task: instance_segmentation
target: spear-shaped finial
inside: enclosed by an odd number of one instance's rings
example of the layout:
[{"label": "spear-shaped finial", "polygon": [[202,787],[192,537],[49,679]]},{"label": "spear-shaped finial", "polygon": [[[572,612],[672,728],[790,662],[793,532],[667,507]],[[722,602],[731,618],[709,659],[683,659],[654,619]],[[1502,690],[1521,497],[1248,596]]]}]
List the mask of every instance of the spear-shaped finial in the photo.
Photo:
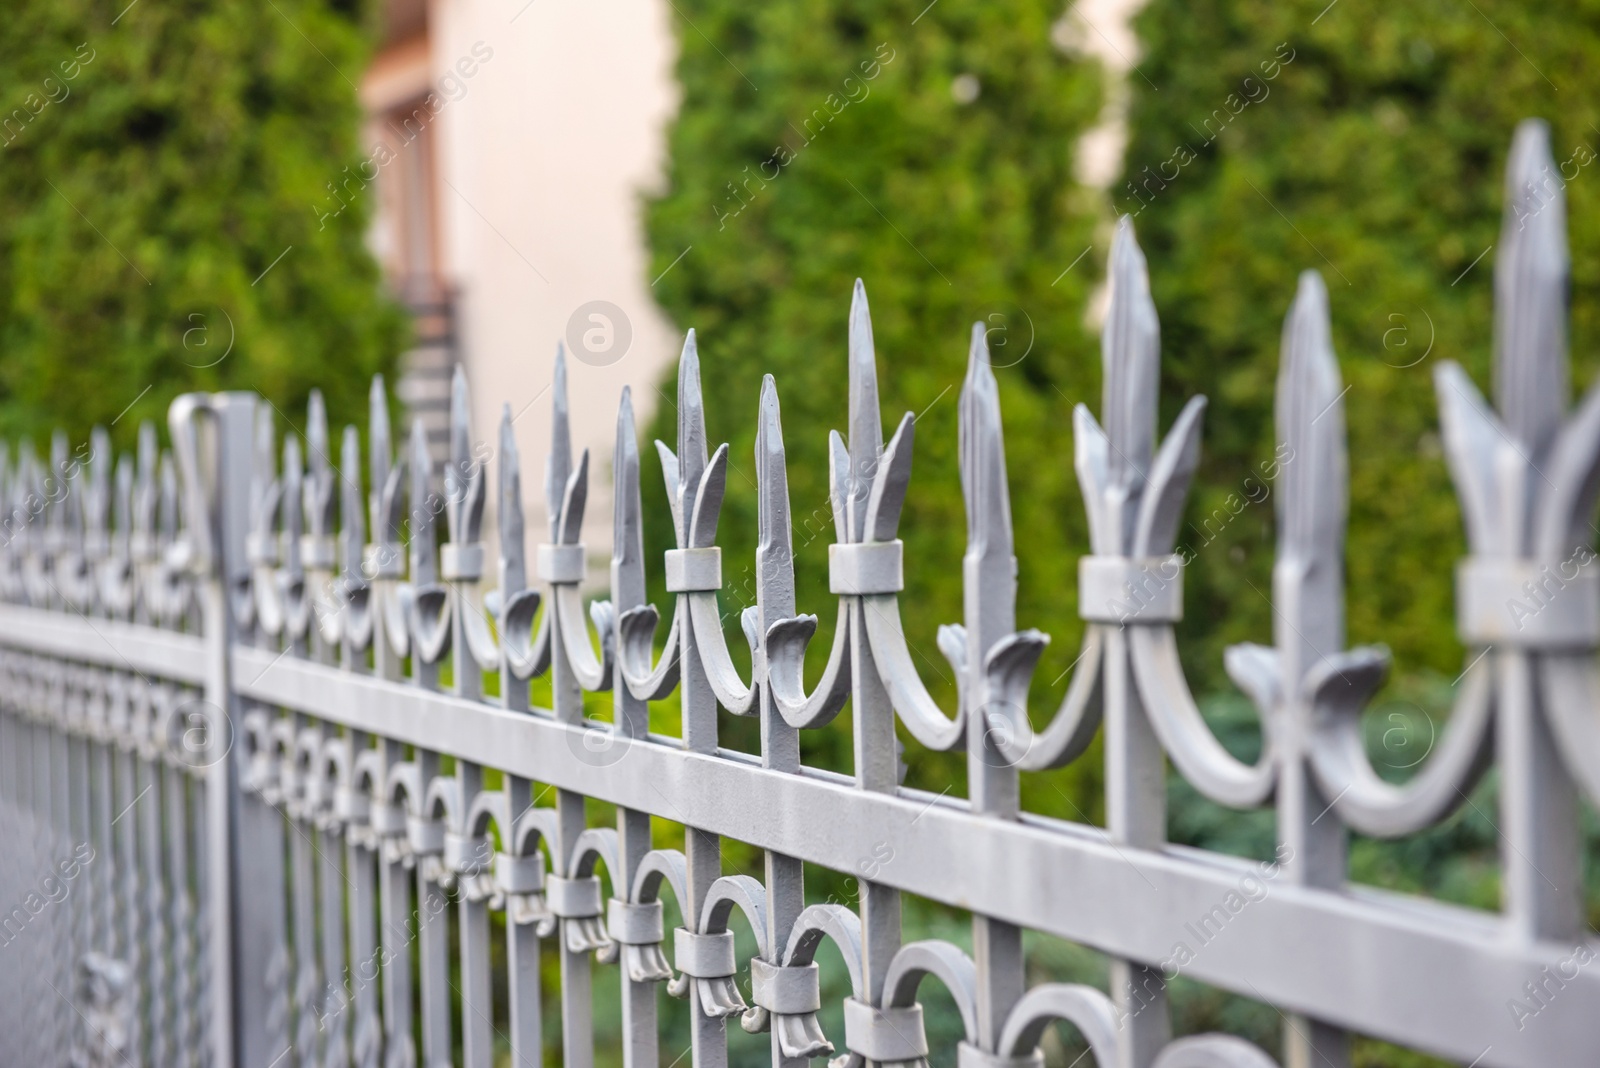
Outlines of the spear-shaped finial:
[{"label": "spear-shaped finial", "polygon": [[764,628],[779,619],[791,617],[795,611],[792,540],[785,449],[782,432],[779,400],[774,377],[768,374],[763,377],[755,457],[758,474],[758,591]]},{"label": "spear-shaped finial", "polygon": [[630,388],[625,386],[620,400],[613,460],[613,596],[618,608],[623,611],[644,603],[645,589],[639,454]]},{"label": "spear-shaped finial", "polygon": [[1138,244],[1131,217],[1124,215],[1117,224],[1109,265],[1109,299],[1105,325],[1102,332],[1103,383],[1103,413],[1110,450],[1107,460],[1111,486],[1125,491],[1126,513],[1123,534],[1131,533],[1132,512],[1143,489],[1154,453],[1159,380],[1159,322],[1149,285],[1146,260]]},{"label": "spear-shaped finial", "polygon": [[410,441],[411,509],[410,572],[413,586],[433,585],[437,575],[435,556],[435,507],[437,503],[432,490],[433,465],[428,446],[427,435],[421,419],[413,419]]},{"label": "spear-shaped finial", "polygon": [[1337,559],[1343,539],[1346,504],[1346,475],[1342,391],[1338,367],[1331,340],[1327,291],[1319,273],[1307,270],[1300,276],[1298,292],[1283,329],[1282,357],[1277,387],[1276,418],[1280,443],[1288,447],[1278,499],[1280,555],[1305,559]]},{"label": "spear-shaped finial", "polygon": [[370,527],[374,540],[380,540],[384,529],[383,494],[388,481],[393,454],[386,388],[383,376],[379,374],[373,376],[369,392],[369,499]]},{"label": "spear-shaped finial", "polygon": [[678,455],[680,487],[686,498],[692,498],[709,459],[709,449],[703,402],[700,366],[695,329],[691,328],[686,335],[680,356],[678,387]]},{"label": "spear-shaped finial", "polygon": [[296,434],[286,434],[282,448],[283,486],[280,502],[282,513],[282,528],[280,556],[290,575],[299,575],[301,559],[301,536],[303,532],[304,467],[300,441]]},{"label": "spear-shaped finial", "polygon": [[344,431],[341,450],[340,474],[341,496],[340,505],[341,519],[342,564],[346,579],[358,582],[362,576],[361,567],[365,541],[365,526],[360,474],[361,458],[359,435],[355,426],[347,425]]},{"label": "spear-shaped finial", "polygon": [[50,468],[47,474],[46,532],[56,539],[64,539],[77,496],[70,492],[66,484],[69,467],[69,444],[64,430],[58,429],[52,433],[50,448]]},{"label": "spear-shaped finial", "polygon": [[306,521],[309,535],[319,538],[332,536],[335,504],[333,469],[326,408],[321,391],[314,388],[309,394],[306,438],[308,473],[304,484]]},{"label": "spear-shaped finial", "polygon": [[88,489],[83,506],[85,530],[92,556],[103,555],[109,548],[109,526],[111,502],[111,475],[114,462],[114,456],[108,432],[103,426],[95,426],[91,432]]},{"label": "spear-shaped finial", "polygon": [[478,542],[484,494],[483,473],[473,454],[470,423],[470,398],[465,372],[458,364],[453,375],[450,417],[450,454],[445,473],[445,488],[450,540],[461,545]]},{"label": "spear-shaped finial", "polygon": [[162,450],[159,463],[160,500],[159,515],[159,528],[163,545],[172,545],[179,531],[180,502],[176,466],[170,450]]},{"label": "spear-shaped finial", "polygon": [[526,588],[525,540],[520,481],[520,457],[513,430],[513,419],[509,403],[504,405],[499,428],[498,498],[497,513],[500,545],[502,598]]},{"label": "spear-shaped finial", "polygon": [[871,317],[863,281],[857,278],[853,290],[848,339],[849,355],[849,418],[850,498],[848,512],[851,535],[857,541],[863,536],[867,500],[870,496],[883,447],[882,432]]},{"label": "spear-shaped finial", "polygon": [[1494,380],[1496,401],[1506,430],[1529,450],[1535,463],[1549,445],[1566,414],[1569,401],[1566,325],[1570,265],[1567,246],[1564,184],[1551,156],[1549,127],[1542,120],[1530,119],[1518,124],[1506,174],[1506,204],[1495,269],[1495,325]]},{"label": "spear-shaped finial", "polygon": [[135,481],[134,462],[129,455],[123,454],[117,458],[115,470],[114,547],[116,553],[124,557],[130,552],[133,523],[133,501]]},{"label": "spear-shaped finial", "polygon": [[553,374],[552,393],[552,442],[546,465],[545,494],[552,541],[559,541],[559,520],[567,482],[571,475],[572,461],[567,384],[567,373],[564,346],[558,342]]},{"label": "spear-shaped finial", "polygon": [[1275,644],[1284,656],[1285,685],[1297,687],[1304,670],[1344,647],[1342,556],[1347,502],[1345,442],[1340,375],[1331,340],[1327,291],[1319,273],[1308,270],[1301,275],[1297,295],[1285,323],[1276,402],[1276,418],[1281,460],[1277,494],[1278,564],[1282,578],[1295,583],[1298,593],[1275,613]]},{"label": "spear-shaped finial", "polygon": [[962,482],[967,506],[969,549],[985,559],[1004,560],[1009,567],[1013,549],[1013,537],[997,382],[993,374],[984,324],[980,321],[972,327],[968,369],[960,400],[959,432]]}]

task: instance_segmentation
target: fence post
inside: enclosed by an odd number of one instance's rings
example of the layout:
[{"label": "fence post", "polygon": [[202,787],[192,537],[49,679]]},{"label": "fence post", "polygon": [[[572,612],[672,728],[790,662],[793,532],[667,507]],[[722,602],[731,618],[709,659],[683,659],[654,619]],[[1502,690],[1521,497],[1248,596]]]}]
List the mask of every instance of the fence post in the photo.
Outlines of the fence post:
[{"label": "fence post", "polygon": [[240,906],[239,892],[254,885],[244,867],[254,861],[237,851],[238,791],[234,747],[240,712],[232,684],[230,658],[238,623],[233,610],[238,594],[248,589],[246,543],[251,465],[253,459],[256,395],[235,392],[180,395],[169,410],[169,426],[182,481],[187,564],[196,572],[206,659],[205,706],[208,720],[203,729],[206,858],[204,893],[209,902],[209,952],[210,1044],[215,1068],[265,1068],[266,1052],[259,1039],[261,1013],[247,1010],[265,1005],[268,943],[246,929],[255,910]]}]

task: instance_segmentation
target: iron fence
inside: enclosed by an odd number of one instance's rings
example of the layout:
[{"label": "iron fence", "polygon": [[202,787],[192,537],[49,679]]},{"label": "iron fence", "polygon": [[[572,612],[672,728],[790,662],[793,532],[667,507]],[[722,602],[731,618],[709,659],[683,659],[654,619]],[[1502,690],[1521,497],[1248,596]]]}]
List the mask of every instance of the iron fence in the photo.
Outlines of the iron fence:
[{"label": "iron fence", "polygon": [[[960,685],[956,708],[941,709],[920,676],[902,625],[901,509],[910,485],[915,420],[907,414],[883,442],[868,302],[858,282],[850,312],[848,437],[830,437],[834,638],[825,660],[807,650],[818,621],[798,607],[777,385],[762,384],[755,460],[760,499],[755,602],[740,618],[753,666],[742,674],[723,633],[717,522],[730,460],[707,440],[693,332],[680,359],[676,448],[659,445],[676,545],[660,562],[672,603],[665,637],[647,597],[638,442],[626,392],[617,418],[609,598],[586,602],[583,533],[590,460],[569,448],[564,369],[558,360],[536,588],[528,584],[518,451],[506,415],[495,450],[475,447],[460,373],[453,389],[449,463],[436,470],[420,428],[397,457],[375,382],[367,454],[347,429],[337,467],[320,403],[279,454],[269,415],[251,394],[185,395],[171,406],[169,456],[146,427],[135,458],[114,459],[103,432],[78,454],[58,434],[46,468],[27,448],[2,468],[11,511],[0,541],[0,739],[5,913],[0,998],[12,1063],[379,1066],[491,1065],[498,1033],[518,1066],[542,1063],[541,946],[558,953],[560,1058],[575,1068],[594,1063],[593,983],[619,983],[624,1064],[659,1065],[659,986],[684,1002],[696,1067],[726,1064],[728,1028],[769,1034],[773,1064],[918,1065],[930,1055],[918,989],[944,985],[961,1020],[960,1068],[1042,1066],[1041,1037],[1055,1019],[1073,1024],[1102,1068],[1268,1068],[1271,1056],[1227,1034],[1173,1037],[1165,983],[1179,973],[1278,1007],[1289,1068],[1350,1065],[1349,1034],[1371,1035],[1468,1064],[1536,1068],[1593,1063],[1600,1040],[1600,971],[1585,914],[1578,814],[1600,795],[1600,577],[1590,565],[1600,476],[1600,391],[1567,414],[1565,218],[1543,125],[1524,124],[1513,147],[1496,269],[1495,411],[1454,364],[1436,375],[1445,449],[1461,498],[1471,554],[1457,568],[1458,625],[1470,657],[1439,745],[1404,785],[1377,776],[1363,747],[1362,710],[1386,677],[1383,650],[1344,647],[1342,573],[1346,467],[1341,388],[1321,279],[1304,274],[1284,328],[1276,417],[1279,453],[1273,645],[1230,648],[1226,669],[1260,710],[1264,749],[1248,764],[1222,747],[1189,692],[1175,638],[1186,562],[1176,535],[1199,450],[1204,399],[1195,397],[1157,440],[1158,321],[1130,222],[1114,237],[1101,419],[1075,408],[1076,464],[1092,535],[1078,572],[1084,642],[1066,698],[1042,731],[1029,727],[1029,679],[1047,638],[1015,624],[1016,572],[999,396],[979,327],[960,401],[960,469],[968,516],[964,618],[937,641]],[[1407,837],[1450,818],[1493,765],[1497,773],[1504,907],[1488,913],[1348,884],[1348,836]],[[1167,766],[1209,798],[1236,809],[1276,808],[1277,852],[1261,864],[1166,843]],[[1106,828],[1049,819],[1022,809],[1018,782],[1076,761],[1104,730]],[[1109,990],[1063,983],[1026,986],[1025,928],[1094,947],[1111,957]],[[971,947],[902,939],[902,893],[971,912]],[[966,798],[905,788],[904,761],[931,750],[966,752]],[[824,729],[849,704],[854,757],[847,772],[802,764],[800,732]],[[829,940],[849,973],[841,1034],[823,1032],[817,951]],[[807,902],[804,864],[860,876],[855,904]],[[759,757],[718,747],[722,714],[759,719]],[[492,451],[500,537],[492,593],[482,531]],[[722,838],[763,850],[763,878],[723,873]],[[648,706],[677,692],[680,736],[650,733]],[[490,913],[504,912],[505,974],[492,969]],[[652,819],[682,824],[684,849],[657,848]],[[610,693],[610,720],[585,717],[585,692]],[[589,798],[616,805],[616,826],[590,826]],[[530,678],[548,675],[550,709],[529,708]]]}]

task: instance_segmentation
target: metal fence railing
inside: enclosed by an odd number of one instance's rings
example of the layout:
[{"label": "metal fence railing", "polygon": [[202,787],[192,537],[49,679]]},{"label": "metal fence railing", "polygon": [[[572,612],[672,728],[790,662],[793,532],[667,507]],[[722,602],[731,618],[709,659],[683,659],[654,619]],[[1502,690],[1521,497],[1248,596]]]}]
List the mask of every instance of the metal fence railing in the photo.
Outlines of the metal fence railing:
[{"label": "metal fence railing", "polygon": [[[774,1065],[834,1054],[839,1068],[946,1060],[967,1068],[1042,1066],[1051,1021],[1071,1023],[1101,1068],[1269,1068],[1272,1056],[1227,1034],[1173,1037],[1165,985],[1179,974],[1278,1008],[1287,1068],[1347,1068],[1354,1033],[1477,1066],[1591,1066],[1600,1048],[1600,948],[1586,917],[1579,813],[1600,797],[1600,576],[1591,565],[1600,471],[1600,392],[1567,415],[1565,215],[1544,126],[1528,122],[1516,135],[1496,271],[1495,411],[1453,364],[1437,373],[1444,447],[1461,497],[1470,553],[1457,570],[1458,624],[1469,658],[1439,744],[1404,785],[1381,779],[1366,759],[1361,711],[1386,677],[1382,650],[1344,648],[1342,564],[1346,485],[1343,398],[1321,280],[1304,274],[1285,326],[1279,386],[1274,645],[1231,648],[1227,671],[1261,711],[1263,753],[1248,764],[1220,744],[1189,691],[1175,641],[1186,562],[1175,537],[1199,451],[1204,399],[1194,398],[1157,440],[1158,320],[1129,221],[1113,244],[1101,420],[1075,409],[1076,464],[1092,535],[1078,572],[1084,644],[1064,701],[1042,730],[1029,726],[1028,683],[1046,638],[1015,624],[1016,571],[998,390],[978,328],[960,401],[960,465],[968,517],[964,618],[937,642],[960,686],[953,710],[929,694],[902,626],[900,512],[910,484],[915,421],[907,415],[883,443],[867,297],[858,283],[850,315],[848,436],[831,438],[833,647],[807,650],[817,622],[796,605],[784,447],[776,385],[763,383],[755,459],[760,531],[746,673],[724,638],[717,522],[730,461],[707,440],[693,333],[680,360],[676,449],[660,447],[676,547],[662,558],[670,624],[648,603],[643,545],[638,443],[626,393],[617,419],[609,597],[586,602],[583,533],[590,458],[570,451],[561,364],[544,492],[551,521],[527,567],[518,454],[507,420],[491,450],[472,441],[464,379],[454,382],[449,463],[436,470],[421,432],[396,457],[378,382],[365,458],[353,427],[335,452],[319,402],[279,454],[267,408],[252,394],[184,395],[171,407],[171,460],[145,431],[136,458],[115,460],[103,433],[77,454],[58,435],[46,467],[29,450],[0,465],[10,512],[0,536],[0,1011],[8,1064],[161,1065],[540,1065],[557,1033],[562,1064],[671,1065],[660,1039],[669,1012],[687,1020],[694,1066],[726,1064],[730,1027],[768,1036]],[[1348,836],[1409,837],[1450,818],[1492,766],[1497,775],[1503,908],[1490,913],[1349,884]],[[1277,853],[1261,864],[1166,843],[1167,767],[1206,797],[1237,809],[1276,808]],[[1053,820],[1022,809],[1019,782],[1075,761],[1103,731],[1106,827]],[[1091,946],[1111,959],[1108,988],[1028,980],[1024,929]],[[970,945],[902,939],[903,893],[971,913]],[[901,739],[908,764],[935,750],[966,753],[966,798],[902,786]],[[806,767],[798,740],[850,707],[850,767]],[[963,1037],[955,1049],[930,1049],[919,990],[945,987]],[[829,942],[848,973],[841,1026],[824,1029],[818,951]],[[595,1048],[596,983],[620,989],[620,1050]],[[807,864],[856,876],[855,901],[808,899]],[[723,713],[760,720],[759,757],[718,747]],[[761,878],[724,872],[724,838],[762,850]],[[648,704],[674,696],[683,716],[677,737],[650,732]],[[480,529],[491,490],[500,531],[493,575]],[[611,717],[588,718],[584,693],[606,691]],[[594,826],[589,799],[615,806],[615,825]],[[559,958],[559,990],[547,992],[541,953]],[[530,679],[543,676],[550,708],[530,707]],[[662,846],[664,824],[682,827],[682,849]]]}]

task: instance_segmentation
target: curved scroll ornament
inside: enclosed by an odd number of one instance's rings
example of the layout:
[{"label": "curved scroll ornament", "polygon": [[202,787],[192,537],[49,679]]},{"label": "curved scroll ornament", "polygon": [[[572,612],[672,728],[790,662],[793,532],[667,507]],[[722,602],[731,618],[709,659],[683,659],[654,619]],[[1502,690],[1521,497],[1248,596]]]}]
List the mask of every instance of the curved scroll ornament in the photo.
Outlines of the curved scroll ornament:
[{"label": "curved scroll ornament", "polygon": [[437,513],[440,499],[432,487],[434,467],[424,427],[419,417],[412,424],[408,470],[410,478],[411,537],[408,548],[411,583],[411,593],[406,630],[411,635],[412,651],[425,665],[438,664],[450,649],[452,633],[449,588],[439,583],[435,549]]},{"label": "curved scroll ornament", "polygon": [[[1319,721],[1312,766],[1323,790],[1340,798],[1334,808],[1348,825],[1374,835],[1402,835],[1433,824],[1461,806],[1490,762],[1496,721],[1509,741],[1502,757],[1507,792],[1520,792],[1523,780],[1545,778],[1542,766],[1520,764],[1536,750],[1509,740],[1518,734],[1553,732],[1570,776],[1600,801],[1600,737],[1592,714],[1600,689],[1592,654],[1600,642],[1600,574],[1592,567],[1594,536],[1589,522],[1600,487],[1600,389],[1592,389],[1569,420],[1567,414],[1566,302],[1569,276],[1564,198],[1543,122],[1528,120],[1517,129],[1507,169],[1505,216],[1496,261],[1495,414],[1457,364],[1442,363],[1436,375],[1445,450],[1462,504],[1470,555],[1457,569],[1458,629],[1474,653],[1447,729],[1429,763],[1401,788],[1384,782],[1371,769],[1360,741],[1360,710],[1382,677],[1376,653],[1354,662],[1354,686],[1340,686],[1325,669],[1308,680]],[[1549,728],[1536,722],[1542,707]]]},{"label": "curved scroll ornament", "polygon": [[558,345],[554,370],[552,444],[546,471],[546,492],[553,541],[537,546],[539,575],[552,586],[549,625],[559,630],[561,648],[580,686],[589,692],[612,689],[615,640],[614,614],[610,600],[595,600],[587,611],[598,633],[600,652],[597,657],[586,626],[581,586],[586,570],[586,549],[580,540],[588,489],[589,452],[585,448],[573,468],[569,418],[566,362],[563,345]]},{"label": "curved scroll ornament", "polygon": [[[661,699],[677,685],[685,649],[697,648],[718,702],[734,715],[752,715],[757,708],[758,686],[742,682],[731,660],[722,631],[717,597],[722,585],[720,548],[714,544],[726,478],[727,448],[725,443],[709,459],[695,333],[692,329],[686,335],[679,362],[677,452],[656,441],[673,518],[676,548],[666,554],[666,590],[676,595],[673,615],[660,660],[652,663],[652,648],[660,614],[653,604],[625,610],[617,620],[620,672],[632,695],[643,700]],[[750,629],[755,613],[748,609],[742,618],[754,657],[760,643]]]},{"label": "curved scroll ornament", "polygon": [[1369,834],[1405,834],[1436,821],[1459,806],[1484,760],[1485,688],[1470,677],[1444,743],[1425,769],[1403,788],[1384,783],[1367,763],[1358,712],[1385,679],[1387,652],[1377,647],[1345,651],[1342,562],[1347,480],[1342,388],[1331,342],[1327,294],[1319,275],[1309,271],[1301,276],[1298,293],[1285,323],[1277,399],[1277,483],[1278,553],[1274,571],[1275,645],[1238,645],[1227,650],[1224,667],[1264,717],[1264,752],[1253,766],[1236,760],[1217,742],[1198,710],[1182,674],[1171,627],[1136,629],[1131,641],[1136,678],[1165,751],[1189,781],[1211,799],[1239,808],[1254,807],[1271,798],[1293,765],[1305,766],[1322,796],[1311,812],[1331,806],[1345,823]]},{"label": "curved scroll ornament", "polygon": [[[1600,801],[1600,732],[1594,715],[1600,684],[1593,653],[1600,644],[1600,570],[1595,567],[1593,515],[1600,484],[1600,387],[1591,387],[1576,410],[1568,416],[1567,303],[1570,269],[1566,240],[1565,196],[1543,122],[1528,119],[1518,127],[1508,167],[1505,215],[1496,266],[1495,391],[1499,415],[1490,411],[1459,367],[1441,366],[1438,378],[1445,446],[1462,500],[1471,554],[1457,570],[1458,628],[1469,645],[1488,647],[1503,737],[1528,740],[1500,758],[1506,774],[1518,779],[1546,774],[1537,763],[1523,769],[1504,766],[1547,748],[1557,749],[1569,775],[1595,801]],[[1557,745],[1538,742],[1540,710]]]},{"label": "curved scroll ornament", "polygon": [[[1098,1068],[1108,1068],[1125,1063],[1128,1034],[1111,999],[1097,989],[1079,984],[1046,984],[1031,989],[1013,1006],[999,1037],[998,1056],[978,1052],[964,1045],[959,1063],[965,1068],[1043,1066],[1043,1055],[1038,1046],[1046,1028],[1057,1020],[1072,1024],[1088,1044]],[[1181,1038],[1164,1046],[1151,1063],[1151,1068],[1278,1068],[1277,1062],[1254,1044],[1230,1035],[1210,1034]]]},{"label": "curved scroll ornament", "polygon": [[1159,323],[1150,293],[1146,263],[1128,216],[1119,221],[1110,259],[1110,297],[1102,341],[1105,377],[1102,427],[1081,403],[1074,409],[1075,465],[1089,520],[1092,554],[1080,560],[1079,614],[1088,624],[1074,677],[1056,715],[1044,731],[1033,733],[1026,713],[1029,682],[1048,637],[1032,630],[1016,633],[985,651],[984,665],[989,681],[985,720],[996,747],[1007,761],[1027,770],[1061,767],[1077,758],[1092,741],[1102,717],[1100,694],[1103,676],[1126,670],[1128,644],[1112,640],[1123,629],[1139,634],[1170,628],[1182,616],[1182,557],[1173,553],[1178,523],[1198,460],[1205,398],[1192,397],[1157,450],[1156,435],[1159,365]]},{"label": "curved scroll ornament", "polygon": [[[550,661],[549,613],[545,614],[536,633],[533,625],[542,599],[538,591],[527,588],[527,573],[524,541],[520,457],[512,428],[513,418],[508,404],[503,409],[500,427],[497,510],[500,541],[499,586],[484,600],[499,624],[498,652],[502,669],[518,680],[526,680],[546,670]],[[483,651],[486,655],[491,649],[486,645]]]},{"label": "curved scroll ornament", "polygon": [[388,413],[388,402],[382,375],[374,375],[369,395],[369,504],[371,542],[363,547],[361,573],[370,586],[369,612],[373,634],[371,641],[379,643],[395,658],[407,657],[411,649],[410,622],[414,588],[405,581],[405,551],[401,543],[406,532],[405,491],[407,465],[403,456],[395,464]]}]

